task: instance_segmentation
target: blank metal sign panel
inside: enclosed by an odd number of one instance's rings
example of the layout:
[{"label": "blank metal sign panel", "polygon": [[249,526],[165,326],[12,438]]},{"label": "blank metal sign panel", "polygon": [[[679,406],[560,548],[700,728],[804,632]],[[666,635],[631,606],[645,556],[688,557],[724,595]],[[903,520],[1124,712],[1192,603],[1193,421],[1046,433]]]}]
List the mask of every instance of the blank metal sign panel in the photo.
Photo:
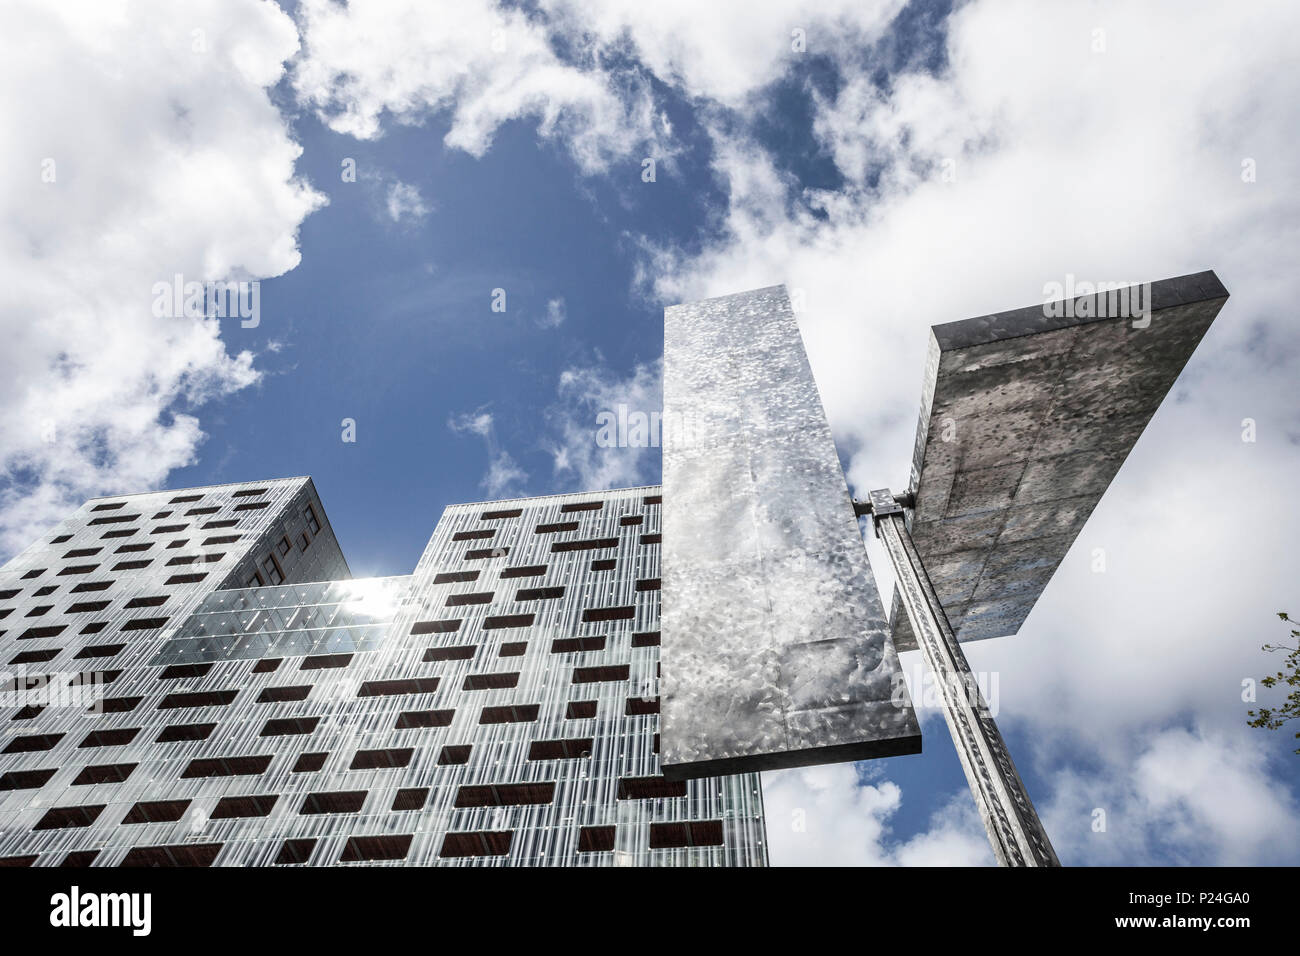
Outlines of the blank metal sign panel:
[{"label": "blank metal sign panel", "polygon": [[661,635],[661,742],[663,774],[671,778],[709,776],[919,752],[920,731],[901,673],[834,444],[786,291],[778,286],[671,307],[665,311]]},{"label": "blank metal sign panel", "polygon": [[[916,508],[909,517],[912,536],[960,642],[1015,634],[1229,295],[1212,270],[1139,286],[935,326],[932,331],[911,479]],[[894,642],[900,651],[916,647],[911,626],[894,602]]]}]

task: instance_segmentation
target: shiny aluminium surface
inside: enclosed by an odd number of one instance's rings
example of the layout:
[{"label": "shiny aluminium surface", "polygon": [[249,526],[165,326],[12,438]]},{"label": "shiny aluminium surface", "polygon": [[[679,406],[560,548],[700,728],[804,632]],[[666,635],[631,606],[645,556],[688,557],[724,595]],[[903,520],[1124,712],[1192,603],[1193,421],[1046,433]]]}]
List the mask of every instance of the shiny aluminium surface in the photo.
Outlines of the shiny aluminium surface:
[{"label": "shiny aluminium surface", "polygon": [[[1128,288],[1124,293],[1101,293],[935,326],[932,331],[909,490],[915,494],[915,508],[908,517],[912,537],[959,641],[1015,635],[1229,295],[1212,270]],[[915,637],[895,598],[894,642],[899,651],[916,648]]]},{"label": "shiny aluminium surface", "polygon": [[921,734],[899,667],[839,460],[786,290],[778,286],[671,307],[665,311],[661,696],[662,765],[664,776],[680,778],[736,773],[918,752]]}]

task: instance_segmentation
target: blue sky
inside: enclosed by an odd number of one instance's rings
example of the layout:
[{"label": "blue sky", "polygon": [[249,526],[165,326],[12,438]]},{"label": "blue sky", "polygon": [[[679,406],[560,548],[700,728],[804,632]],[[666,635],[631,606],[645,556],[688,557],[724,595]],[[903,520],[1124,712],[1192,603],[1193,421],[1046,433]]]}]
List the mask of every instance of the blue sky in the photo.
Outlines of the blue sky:
[{"label": "blue sky", "polygon": [[[389,3],[140,0],[132,5],[14,3],[0,80],[31,93],[6,102],[0,124],[17,146],[1,157],[0,316],[11,347],[0,362],[0,535],[9,553],[87,495],[310,473],[356,575],[409,572],[445,503],[658,481],[658,451],[594,447],[597,410],[657,407],[664,304],[783,282],[808,302],[799,320],[853,489],[906,484],[928,325],[1030,304],[1063,277],[1141,281],[1214,268],[1234,295],[1019,636],[969,648],[973,668],[997,679],[1002,728],[1064,861],[1077,864],[1300,862],[1296,759],[1288,736],[1245,729],[1241,682],[1270,669],[1257,646],[1279,636],[1272,615],[1295,598],[1293,478],[1300,461],[1300,418],[1293,395],[1300,336],[1294,317],[1300,75],[1286,40],[1300,23],[1289,4],[1247,18],[1218,3],[663,2]],[[769,826],[777,862],[888,864],[992,861],[942,720],[925,712],[925,755],[769,776]],[[147,289],[172,275],[261,280],[260,324],[149,318]],[[1253,489],[1245,514],[1206,508],[1222,487]],[[1091,574],[1088,555],[1104,547],[1113,572]],[[343,419],[356,420],[356,443],[342,442]],[[1242,441],[1244,420],[1258,423],[1258,441]],[[641,180],[645,157],[656,159],[655,182]],[[31,182],[53,160],[56,180]]]}]

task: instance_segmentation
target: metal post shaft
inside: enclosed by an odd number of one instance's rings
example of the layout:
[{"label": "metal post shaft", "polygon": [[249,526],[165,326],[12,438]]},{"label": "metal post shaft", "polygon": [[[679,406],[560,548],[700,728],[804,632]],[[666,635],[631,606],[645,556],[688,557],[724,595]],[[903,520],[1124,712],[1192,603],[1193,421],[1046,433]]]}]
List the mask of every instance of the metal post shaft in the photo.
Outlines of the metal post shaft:
[{"label": "metal post shaft", "polygon": [[872,513],[877,535],[883,540],[896,572],[900,596],[924,657],[938,684],[944,715],[997,860],[1001,866],[1060,866],[1059,862],[947,618],[905,524],[903,508],[889,491],[871,491],[870,504],[854,502],[859,513]]}]

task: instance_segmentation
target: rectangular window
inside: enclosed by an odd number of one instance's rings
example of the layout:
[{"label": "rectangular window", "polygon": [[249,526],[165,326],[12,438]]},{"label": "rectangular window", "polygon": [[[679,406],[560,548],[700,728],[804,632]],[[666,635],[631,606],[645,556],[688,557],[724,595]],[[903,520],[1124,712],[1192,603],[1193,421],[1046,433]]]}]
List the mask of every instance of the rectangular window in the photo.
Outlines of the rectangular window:
[{"label": "rectangular window", "polygon": [[162,606],[167,600],[167,595],[158,596],[136,597],[127,602],[125,606],[126,609],[131,609]]},{"label": "rectangular window", "polygon": [[518,517],[522,515],[522,508],[500,510],[483,512],[480,517],[480,520],[491,520],[513,518]]},{"label": "rectangular window", "polygon": [[567,719],[583,719],[595,717],[597,712],[597,701],[572,701],[567,706],[565,717]]},{"label": "rectangular window", "polygon": [[467,551],[464,556],[465,560],[471,560],[488,559],[508,556],[510,549],[509,547],[501,547],[497,548],[473,549]]},{"label": "rectangular window", "polygon": [[353,657],[352,653],[342,653],[338,654],[314,655],[305,657],[300,665],[300,670],[338,669],[348,666],[351,662]]},{"label": "rectangular window", "polygon": [[207,572],[195,572],[197,573],[180,574],[172,575],[163,582],[167,585],[195,583],[202,581],[207,576]]},{"label": "rectangular window", "polygon": [[523,656],[526,652],[528,646],[527,642],[508,642],[501,645],[499,650],[498,657],[505,658]]},{"label": "rectangular window", "polygon": [[192,801],[186,799],[165,801],[147,801],[137,802],[122,821],[123,825],[163,822],[173,822],[181,819]]},{"label": "rectangular window", "polygon": [[296,686],[280,686],[264,688],[257,699],[257,703],[287,702],[300,701],[306,699],[313,685],[298,685]]},{"label": "rectangular window", "polygon": [[600,622],[618,620],[629,620],[635,618],[635,606],[622,606],[617,607],[590,608],[583,611],[582,622]]},{"label": "rectangular window", "polygon": [[567,638],[558,638],[553,641],[550,653],[565,653],[603,650],[606,645],[606,635],[601,635]]},{"label": "rectangular window", "polygon": [[535,534],[554,533],[573,531],[577,530],[579,526],[578,521],[572,521],[568,522],[561,522],[541,524],[535,528]]},{"label": "rectangular window", "polygon": [[422,663],[457,660],[470,660],[475,656],[477,645],[470,644],[426,649],[422,659]]},{"label": "rectangular window", "polygon": [[313,752],[301,754],[290,772],[296,773],[317,772],[321,770],[329,756],[328,752]]},{"label": "rectangular window", "polygon": [[14,737],[6,747],[3,753],[27,753],[51,750],[65,735],[61,734],[50,734],[19,736]]},{"label": "rectangular window", "polygon": [[35,831],[55,829],[80,828],[90,826],[104,810],[107,805],[93,805],[91,806],[77,806],[49,809],[33,827]]},{"label": "rectangular window", "polygon": [[723,830],[721,820],[668,823],[652,823],[650,827],[650,848],[655,849],[687,847],[694,846],[723,846]]},{"label": "rectangular window", "polygon": [[660,702],[659,697],[649,699],[643,698],[628,698],[625,707],[625,716],[631,716],[660,714]]},{"label": "rectangular window", "polygon": [[612,825],[582,827],[579,832],[578,853],[612,851],[615,846],[616,827]]},{"label": "rectangular window", "polygon": [[450,725],[455,713],[454,709],[445,709],[441,710],[407,711],[400,714],[395,725],[395,729],[419,729],[443,727]]},{"label": "rectangular window", "polygon": [[452,536],[451,540],[455,542],[477,540],[485,540],[493,538],[496,533],[496,529],[479,529],[479,530],[455,532]]},{"label": "rectangular window", "polygon": [[299,538],[299,547],[301,551],[305,552],[309,547],[311,543],[311,540],[307,532],[303,531]]},{"label": "rectangular window", "polygon": [[204,676],[214,667],[212,662],[205,663],[168,665],[159,675],[159,680],[171,680],[196,678]]},{"label": "rectangular window", "polygon": [[398,811],[417,811],[423,809],[427,800],[429,788],[409,788],[397,790],[391,810]]},{"label": "rectangular window", "polygon": [[503,569],[500,573],[499,578],[504,579],[544,576],[548,570],[548,565],[532,565],[530,566],[519,566]]},{"label": "rectangular window", "polygon": [[685,781],[671,781],[659,776],[650,776],[646,777],[627,777],[618,779],[617,799],[648,799],[684,797],[687,793],[687,785]]},{"label": "rectangular window", "polygon": [[457,594],[449,595],[444,605],[450,607],[489,604],[494,596],[494,592],[468,592]]},{"label": "rectangular window", "polygon": [[481,712],[479,722],[482,725],[509,723],[530,722],[537,720],[540,708],[539,704],[529,705],[512,705],[485,707]]},{"label": "rectangular window", "polygon": [[310,793],[306,795],[299,811],[301,815],[340,813],[359,813],[365,801],[368,791],[360,790],[358,791],[327,791]]},{"label": "rectangular window", "polygon": [[216,727],[216,723],[192,723],[172,725],[165,728],[156,739],[155,743],[162,743],[203,740],[207,739]]},{"label": "rectangular window", "polygon": [[630,668],[627,664],[575,668],[572,679],[572,683],[577,684],[628,680]]},{"label": "rectangular window", "polygon": [[129,620],[123,624],[121,630],[125,631],[146,630],[160,628],[164,626],[168,621],[169,617],[153,617],[151,618],[141,618]]},{"label": "rectangular window", "polygon": [[420,635],[434,633],[450,633],[458,630],[462,623],[462,619],[445,619],[442,620],[417,622],[413,625],[410,634],[415,635]]},{"label": "rectangular window", "polygon": [[369,681],[362,683],[357,693],[358,697],[390,696],[436,692],[441,678],[435,677],[415,678]]},{"label": "rectangular window", "polygon": [[74,786],[121,783],[129,777],[137,765],[135,762],[118,764],[90,766],[84,767],[70,785]]},{"label": "rectangular window", "polygon": [[640,535],[639,542],[642,545],[652,545],[661,543],[661,533],[649,533]]},{"label": "rectangular window", "polygon": [[603,500],[590,502],[572,503],[563,505],[560,510],[562,514],[596,511],[600,511],[604,504]]},{"label": "rectangular window", "polygon": [[480,572],[477,570],[467,570],[465,571],[445,572],[437,574],[433,580],[432,584],[463,583],[474,582],[479,576]]},{"label": "rectangular window", "polygon": [[616,538],[593,539],[553,542],[550,548],[552,552],[557,553],[614,548],[618,543]]},{"label": "rectangular window", "polygon": [[195,691],[190,693],[171,693],[160,700],[157,709],[162,710],[184,710],[188,708],[223,708],[232,704],[239,693],[238,691]]},{"label": "rectangular window", "polygon": [[111,602],[107,600],[93,601],[78,602],[73,604],[68,607],[66,613],[82,613],[99,611],[108,607]]},{"label": "rectangular window", "polygon": [[278,795],[267,795],[263,796],[229,796],[221,798],[215,806],[211,814],[211,819],[224,819],[258,817],[265,817],[270,813],[278,800]]},{"label": "rectangular window", "polygon": [[530,746],[527,760],[548,760],[585,758],[591,756],[593,748],[593,737],[585,738],[567,738],[552,740],[533,741]]},{"label": "rectangular window", "polygon": [[409,765],[414,753],[414,748],[390,748],[386,749],[358,750],[355,754],[349,769],[354,770],[367,770],[403,768]]},{"label": "rectangular window", "polygon": [[654,632],[639,632],[632,634],[631,647],[637,647],[660,646],[660,632],[656,631]]},{"label": "rectangular window", "polygon": [[362,837],[356,836],[349,838],[340,857],[339,862],[354,862],[378,860],[401,860],[406,858],[414,835],[407,835],[377,836]]},{"label": "rectangular window", "polygon": [[122,729],[109,729],[90,731],[78,746],[81,748],[92,748],[106,746],[120,746],[128,744],[138,735],[140,728],[124,728]]},{"label": "rectangular window", "polygon": [[309,503],[303,513],[303,517],[310,532],[314,535],[319,534],[321,526],[313,505]]},{"label": "rectangular window", "polygon": [[530,588],[521,589],[516,593],[515,600],[520,601],[543,600],[553,600],[562,598],[566,589],[562,586]]},{"label": "rectangular window", "polygon": [[628,515],[620,518],[619,523],[620,526],[637,526],[643,524],[643,517],[640,515]]},{"label": "rectangular window", "polygon": [[475,690],[506,689],[516,687],[520,676],[518,672],[494,672],[496,673],[473,674],[466,676],[461,689],[467,691]]},{"label": "rectangular window", "polygon": [[130,850],[119,866],[125,867],[211,867],[224,845],[219,843],[164,846],[137,847]]},{"label": "rectangular window", "polygon": [[439,855],[444,858],[457,858],[477,856],[501,856],[509,853],[514,831],[474,831],[446,833]]},{"label": "rectangular window", "polygon": [[484,630],[523,627],[533,625],[535,614],[525,614],[490,616],[485,618],[482,626]]},{"label": "rectangular window", "polygon": [[614,570],[616,563],[614,559],[601,559],[592,561],[591,566],[591,572],[597,572],[610,571]]},{"label": "rectangular window", "polygon": [[288,554],[292,549],[292,544],[288,536],[283,536],[278,545],[279,555],[282,557]]},{"label": "rectangular window", "polygon": [[274,555],[268,555],[263,559],[261,567],[270,585],[275,586],[280,584],[284,581],[284,576],[277,559]]},{"label": "rectangular window", "polygon": [[244,489],[233,492],[232,498],[250,497],[254,497],[262,495],[266,493],[269,488],[264,488]]},{"label": "rectangular window", "polygon": [[454,804],[456,808],[490,807],[551,804],[554,800],[555,784],[551,782],[543,783],[495,784],[484,785],[462,786],[458,788]]},{"label": "rectangular window", "polygon": [[271,719],[266,721],[259,735],[262,737],[304,735],[312,733],[320,721],[321,717],[291,717],[287,718]]},{"label": "rectangular window", "polygon": [[191,760],[181,775],[184,779],[255,775],[265,772],[274,757],[269,755],[210,758],[202,758]]},{"label": "rectangular window", "polygon": [[462,765],[468,763],[472,749],[472,745],[448,745],[441,749],[438,760],[439,765]]},{"label": "rectangular window", "polygon": [[661,579],[657,578],[641,579],[636,581],[635,588],[637,592],[659,591],[661,588]]},{"label": "rectangular window", "polygon": [[119,562],[113,566],[112,571],[133,570],[137,570],[150,566],[151,560],[136,560]]}]

